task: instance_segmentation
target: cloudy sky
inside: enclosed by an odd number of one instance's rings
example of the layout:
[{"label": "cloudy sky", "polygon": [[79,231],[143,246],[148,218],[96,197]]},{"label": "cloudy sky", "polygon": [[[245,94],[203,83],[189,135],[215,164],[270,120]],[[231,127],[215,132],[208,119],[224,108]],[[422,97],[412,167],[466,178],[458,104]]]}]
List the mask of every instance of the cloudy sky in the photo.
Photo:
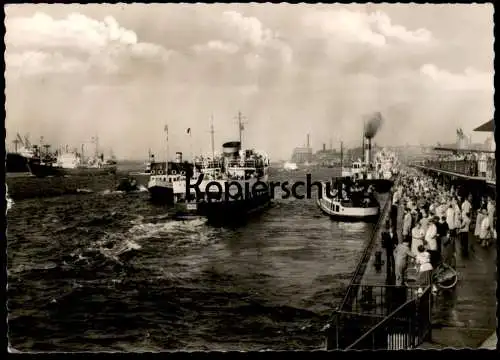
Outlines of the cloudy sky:
[{"label": "cloudy sky", "polygon": [[[17,132],[30,135],[32,141],[42,136],[50,143],[79,145],[98,133],[103,150],[112,148],[118,157],[145,158],[149,147],[156,153],[164,152],[166,142],[164,128],[168,123],[170,153],[179,150],[187,153],[210,150],[210,116],[214,116],[216,148],[224,141],[238,139],[238,131],[235,116],[241,110],[247,121],[243,135],[244,146],[266,150],[275,159],[289,158],[293,147],[304,145],[306,133],[310,133],[313,148],[318,149],[325,143],[337,147],[341,138],[348,145],[360,144],[363,118],[378,110],[384,115],[384,123],[374,142],[380,144],[397,145],[454,141],[455,131],[459,126],[467,133],[493,116],[493,7],[489,5],[240,5],[149,5],[11,5],[6,8],[6,117],[7,139],[10,143]],[[473,134],[473,140],[483,141],[481,134]],[[191,138],[185,134],[188,127],[192,129]]]}]

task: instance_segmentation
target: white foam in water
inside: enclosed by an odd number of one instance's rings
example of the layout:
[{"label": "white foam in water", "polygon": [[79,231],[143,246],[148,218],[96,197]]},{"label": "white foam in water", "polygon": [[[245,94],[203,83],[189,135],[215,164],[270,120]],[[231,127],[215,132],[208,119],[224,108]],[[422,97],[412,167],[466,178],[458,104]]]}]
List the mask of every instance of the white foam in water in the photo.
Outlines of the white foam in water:
[{"label": "white foam in water", "polygon": [[6,208],[6,216],[7,214],[7,213],[12,207],[15,203],[14,202],[10,197],[8,193],[8,188],[7,184],[5,184],[6,190]]},{"label": "white foam in water", "polygon": [[194,231],[198,232],[196,229],[197,227],[202,226],[206,223],[206,219],[192,219],[194,220],[180,221],[168,221],[164,223],[147,223],[137,224],[128,230],[128,233],[133,234],[135,240],[144,238],[153,237],[162,233],[174,233],[179,232]]},{"label": "white foam in water", "polygon": [[[125,233],[107,233],[104,238],[96,242],[97,249],[105,256],[112,259],[117,262],[121,263],[118,257],[127,252],[133,250],[140,250],[142,246],[135,241],[143,239],[155,237],[163,233],[167,233],[172,234],[178,232],[193,232],[193,235],[199,235],[198,227],[204,225],[206,221],[205,219],[197,219],[189,221],[170,221],[163,223],[148,223],[138,224],[136,223],[142,219],[138,218],[132,221],[137,224],[131,228]],[[200,239],[192,235],[192,242],[206,242],[206,238]],[[109,248],[104,245],[113,242],[113,247]]]},{"label": "white foam in water", "polygon": [[116,190],[112,191],[112,190],[107,189],[103,191],[99,194],[103,195],[120,194],[126,193],[124,191]]},{"label": "white foam in water", "polygon": [[77,193],[93,193],[93,190],[86,188],[78,188],[77,191]]}]

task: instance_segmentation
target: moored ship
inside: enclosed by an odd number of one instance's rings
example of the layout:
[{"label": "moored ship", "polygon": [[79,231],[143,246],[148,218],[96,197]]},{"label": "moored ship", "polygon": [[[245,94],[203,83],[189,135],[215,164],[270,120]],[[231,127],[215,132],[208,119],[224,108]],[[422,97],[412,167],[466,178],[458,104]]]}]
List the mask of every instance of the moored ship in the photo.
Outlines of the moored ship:
[{"label": "moored ship", "polygon": [[59,155],[53,167],[58,176],[85,176],[108,175],[116,173],[116,165],[110,165],[105,162],[103,154],[91,157],[85,160],[82,155],[76,152],[67,152]]},{"label": "moored ship", "polygon": [[[32,145],[27,136],[23,139],[18,133],[15,142],[16,149],[12,152],[7,152],[6,157],[6,174],[8,177],[23,176],[33,176],[42,177],[55,174],[53,167],[56,158],[49,150],[51,145]],[[18,145],[22,146],[18,149]]]}]

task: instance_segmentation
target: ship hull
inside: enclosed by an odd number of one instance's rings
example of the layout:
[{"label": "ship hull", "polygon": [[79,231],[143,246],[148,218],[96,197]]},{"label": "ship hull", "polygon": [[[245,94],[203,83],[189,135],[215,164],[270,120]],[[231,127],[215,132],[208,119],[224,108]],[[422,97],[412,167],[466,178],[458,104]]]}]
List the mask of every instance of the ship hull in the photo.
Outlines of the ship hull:
[{"label": "ship hull", "polygon": [[107,175],[116,174],[116,166],[105,166],[100,168],[83,168],[85,167],[77,168],[60,168],[56,167],[55,169],[62,175],[67,176],[92,176]]},{"label": "ship hull", "polygon": [[175,217],[180,219],[192,216],[199,216],[207,218],[207,221],[212,224],[235,224],[245,222],[249,215],[263,211],[271,205],[271,196],[267,193],[263,193],[249,198],[238,200],[206,201],[182,203],[176,203],[175,208]]},{"label": "ship hull", "polygon": [[49,164],[44,164],[40,163],[39,159],[28,158],[16,153],[8,153],[6,160],[6,173],[10,175],[10,176],[20,174],[30,174],[38,177],[55,176],[60,175],[60,171],[57,170],[57,168]]},{"label": "ship hull", "polygon": [[30,165],[30,169],[33,175],[37,177],[58,176],[62,176],[65,174],[64,173],[60,168],[48,165],[41,164],[37,163],[31,163]]},{"label": "ship hull", "polygon": [[112,166],[108,166],[100,168],[66,168],[36,163],[31,163],[29,167],[33,175],[37,177],[58,176],[102,176],[114,174],[116,173],[116,167]]},{"label": "ship hull", "polygon": [[30,172],[29,163],[29,159],[19,154],[13,153],[7,153],[6,160],[6,173],[25,173]]},{"label": "ship hull", "polygon": [[150,196],[151,201],[158,204],[171,205],[175,204],[174,203],[174,198],[173,189],[172,187],[158,186],[149,186],[148,189]]},{"label": "ship hull", "polygon": [[329,199],[317,199],[317,205],[321,210],[325,214],[336,220],[346,222],[352,221],[353,222],[360,222],[358,221],[369,222],[375,221],[378,219],[380,212],[380,207],[379,205],[368,207],[345,207],[340,204],[340,202]]}]

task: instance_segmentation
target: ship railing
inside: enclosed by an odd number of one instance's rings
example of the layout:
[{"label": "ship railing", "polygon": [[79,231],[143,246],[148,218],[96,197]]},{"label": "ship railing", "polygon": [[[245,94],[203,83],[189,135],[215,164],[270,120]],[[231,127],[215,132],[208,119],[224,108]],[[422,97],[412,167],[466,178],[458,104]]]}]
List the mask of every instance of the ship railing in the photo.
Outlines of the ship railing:
[{"label": "ship railing", "polygon": [[197,161],[195,162],[195,166],[202,168],[222,168],[223,163],[221,162],[223,161],[217,161],[212,160],[208,161]]},{"label": "ship railing", "polygon": [[227,164],[228,169],[229,168],[252,168],[263,167],[264,165],[265,164],[261,161],[255,160],[230,160]]}]

